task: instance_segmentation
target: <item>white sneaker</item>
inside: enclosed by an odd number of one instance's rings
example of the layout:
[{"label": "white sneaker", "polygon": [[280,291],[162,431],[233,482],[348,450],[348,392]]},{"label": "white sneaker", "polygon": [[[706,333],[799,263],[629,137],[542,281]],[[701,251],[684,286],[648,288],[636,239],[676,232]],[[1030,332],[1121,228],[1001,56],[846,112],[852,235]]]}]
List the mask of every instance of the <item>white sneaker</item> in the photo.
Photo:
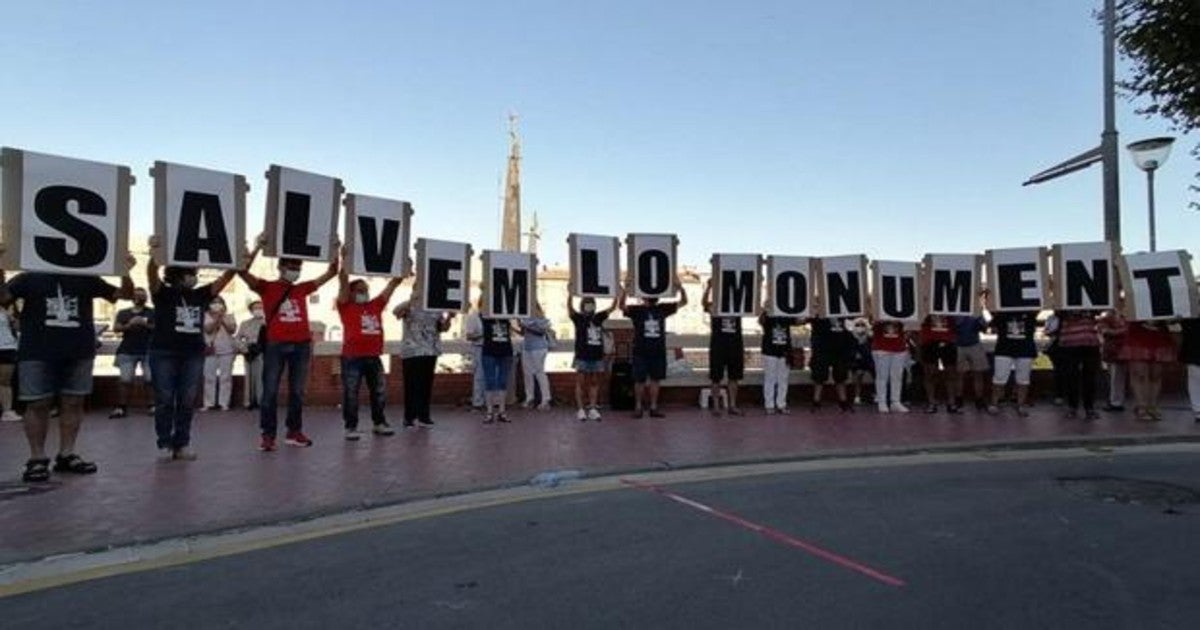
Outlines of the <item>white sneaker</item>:
[{"label": "white sneaker", "polygon": [[175,453],[173,449],[169,448],[158,448],[158,454],[157,461],[161,463],[165,463],[172,462],[175,458]]},{"label": "white sneaker", "polygon": [[777,409],[777,413],[781,415],[790,415],[790,409],[787,407],[781,407]]},{"label": "white sneaker", "polygon": [[597,407],[593,407],[587,411],[587,418],[590,420],[599,421],[602,417]]},{"label": "white sneaker", "polygon": [[345,441],[357,441],[361,440],[364,434],[360,431],[355,429],[356,430],[346,430],[345,435]]},{"label": "white sneaker", "polygon": [[576,419],[580,421],[585,421],[589,419],[589,413],[582,408],[577,411],[576,415]]},{"label": "white sneaker", "polygon": [[543,402],[536,407],[540,411],[546,411],[550,409],[550,404],[547,402]]},{"label": "white sneaker", "polygon": [[173,455],[175,460],[190,461],[195,461],[198,456],[195,451],[187,447],[183,447],[174,451]]},{"label": "white sneaker", "polygon": [[24,419],[14,411],[10,410],[6,410],[3,414],[0,414],[0,422],[20,422]]},{"label": "white sneaker", "polygon": [[890,413],[891,409],[889,407],[886,403],[878,403],[877,408],[879,413],[885,414]]},{"label": "white sneaker", "polygon": [[909,410],[906,406],[899,402],[893,402],[890,406],[890,411],[894,413],[909,413]]}]

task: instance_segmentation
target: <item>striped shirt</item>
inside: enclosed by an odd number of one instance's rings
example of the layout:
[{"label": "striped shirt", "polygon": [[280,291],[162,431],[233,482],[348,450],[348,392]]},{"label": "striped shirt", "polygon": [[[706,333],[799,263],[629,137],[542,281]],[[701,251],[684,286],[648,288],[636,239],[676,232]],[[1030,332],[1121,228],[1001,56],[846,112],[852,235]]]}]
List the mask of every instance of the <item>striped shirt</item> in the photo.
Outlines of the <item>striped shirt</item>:
[{"label": "striped shirt", "polygon": [[1076,313],[1070,313],[1062,315],[1059,333],[1059,346],[1064,347],[1078,347],[1099,346],[1100,342],[1097,330],[1097,323],[1094,317],[1088,314]]}]

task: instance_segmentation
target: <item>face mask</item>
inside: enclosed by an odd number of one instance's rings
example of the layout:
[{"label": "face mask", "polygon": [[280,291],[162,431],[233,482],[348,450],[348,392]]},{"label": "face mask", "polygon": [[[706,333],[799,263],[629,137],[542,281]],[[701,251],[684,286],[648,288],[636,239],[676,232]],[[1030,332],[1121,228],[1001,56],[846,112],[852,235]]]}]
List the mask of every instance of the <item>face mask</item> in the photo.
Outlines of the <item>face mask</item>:
[{"label": "face mask", "polygon": [[210,310],[215,313],[219,313],[223,311],[225,307],[219,303],[211,303],[210,306]]},{"label": "face mask", "polygon": [[282,269],[281,272],[281,278],[287,282],[291,283],[295,283],[298,279],[300,275],[300,271],[293,269]]},{"label": "face mask", "polygon": [[185,288],[191,289],[195,287],[197,283],[197,276],[193,275],[185,275],[181,280],[181,285]]},{"label": "face mask", "polygon": [[587,314],[594,313],[596,309],[594,304],[586,304],[582,306],[582,311]]},{"label": "face mask", "polygon": [[251,313],[253,317],[258,318],[263,318],[265,314],[263,310],[256,308],[257,309],[252,309]]},{"label": "face mask", "polygon": [[356,293],[354,296],[354,301],[359,304],[366,304],[369,300],[369,296],[365,294],[361,293]]}]

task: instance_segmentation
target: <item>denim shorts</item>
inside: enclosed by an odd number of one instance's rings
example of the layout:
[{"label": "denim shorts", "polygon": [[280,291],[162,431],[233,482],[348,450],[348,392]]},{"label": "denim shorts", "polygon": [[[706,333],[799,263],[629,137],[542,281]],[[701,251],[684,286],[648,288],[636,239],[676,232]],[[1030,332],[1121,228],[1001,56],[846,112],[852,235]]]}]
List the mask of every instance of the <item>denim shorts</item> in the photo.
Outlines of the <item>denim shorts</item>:
[{"label": "denim shorts", "polygon": [[491,392],[500,391],[504,391],[507,389],[509,373],[513,362],[513,357],[510,355],[498,357],[484,354],[482,357],[482,367],[484,371],[485,383],[485,391]]},{"label": "denim shorts", "polygon": [[144,355],[118,354],[115,358],[114,362],[119,371],[119,381],[122,383],[131,383],[134,379],[138,365],[141,365],[143,379],[147,381],[151,380],[148,357]]},{"label": "denim shorts", "polygon": [[88,396],[93,390],[93,358],[84,359],[52,361],[24,360],[19,362],[19,400],[27,402],[40,401],[58,395]]},{"label": "denim shorts", "polygon": [[575,371],[582,374],[599,374],[606,372],[606,362],[602,359],[598,360],[576,359],[573,364]]}]

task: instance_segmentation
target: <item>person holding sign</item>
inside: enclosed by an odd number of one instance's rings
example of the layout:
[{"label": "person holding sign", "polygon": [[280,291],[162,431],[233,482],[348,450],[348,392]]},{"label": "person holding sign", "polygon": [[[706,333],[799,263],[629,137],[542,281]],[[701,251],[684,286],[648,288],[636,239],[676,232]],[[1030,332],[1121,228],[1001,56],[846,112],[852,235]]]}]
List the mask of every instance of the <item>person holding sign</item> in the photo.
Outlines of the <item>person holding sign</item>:
[{"label": "person holding sign", "polygon": [[153,331],[154,310],[146,308],[148,295],[145,289],[136,288],[133,296],[134,307],[117,311],[113,324],[113,331],[123,336],[115,354],[115,363],[119,370],[118,404],[109,415],[110,419],[126,417],[129,398],[135,385],[140,389],[141,383],[136,380],[136,371],[140,364],[143,380],[149,381],[151,376],[148,364],[149,341]]},{"label": "person holding sign", "polygon": [[[743,415],[738,405],[738,391],[740,382],[744,376],[745,353],[741,318],[732,316],[710,316],[709,377],[711,385],[710,408],[716,416],[720,414],[718,393],[725,381],[728,398],[727,404],[729,414],[735,416]],[[712,313],[713,301],[713,284],[711,278],[706,284],[702,302],[703,310],[707,313]]]},{"label": "person holding sign", "polygon": [[937,386],[941,382],[945,395],[945,405],[947,413],[956,414],[961,413],[961,409],[957,404],[959,394],[958,387],[957,333],[955,321],[951,317],[930,314],[923,322],[919,332],[920,348],[919,353],[927,404],[926,413],[936,413],[938,408],[937,397]]},{"label": "person holding sign", "polygon": [[[232,280],[237,270],[227,270],[212,283],[197,286],[197,270],[191,267],[170,266],[161,271],[157,263],[157,251],[162,245],[157,236],[150,238],[151,257],[146,269],[151,298],[155,306],[153,333],[150,342],[150,364],[155,396],[155,427],[160,461],[195,460],[196,454],[190,447],[190,431],[206,359],[205,317],[211,303]],[[247,266],[258,253],[258,248],[247,255]]]},{"label": "person holding sign", "polygon": [[988,413],[994,415],[999,413],[999,402],[1011,375],[1016,381],[1017,415],[1023,418],[1028,417],[1027,404],[1033,362],[1038,352],[1035,340],[1037,324],[1037,311],[1013,311],[996,314],[991,323],[991,327],[997,336],[994,353],[994,365],[993,384],[990,404],[987,409]]},{"label": "person holding sign", "polygon": [[1135,321],[1130,323],[1127,337],[1118,358],[1129,363],[1130,371],[1130,379],[1135,400],[1135,418],[1140,421],[1161,421],[1158,403],[1162,385],[1162,366],[1174,362],[1177,356],[1173,341],[1165,323],[1156,321]]},{"label": "person holding sign", "polygon": [[908,413],[909,409],[901,402],[905,368],[910,357],[903,323],[896,321],[880,321],[873,324],[872,352],[876,370],[875,387],[877,408],[880,413]]},{"label": "person holding sign", "polygon": [[792,349],[791,327],[799,325],[799,319],[794,317],[770,316],[771,306],[769,300],[765,305],[758,321],[762,331],[761,349],[763,364],[763,395],[766,414],[788,414],[788,392],[790,381]]},{"label": "person holding sign", "polygon": [[508,379],[512,369],[514,349],[512,339],[513,320],[500,318],[481,317],[483,335],[481,352],[485,383],[485,402],[486,406],[484,424],[491,424],[495,422],[508,423],[506,412]]},{"label": "person holding sign", "polygon": [[839,409],[844,413],[852,412],[847,393],[847,385],[850,363],[854,350],[854,339],[843,318],[816,317],[809,320],[811,357],[809,363],[813,386],[812,410],[815,412],[821,409],[824,386],[832,379],[835,389]]},{"label": "person holding sign", "polygon": [[1124,412],[1124,406],[1128,373],[1128,363],[1119,357],[1128,334],[1129,324],[1122,313],[1123,307],[1122,300],[1118,297],[1118,308],[1107,311],[1098,319],[1098,327],[1101,338],[1101,360],[1107,367],[1109,374],[1109,399],[1103,410],[1111,412]]},{"label": "person holding sign", "polygon": [[1081,405],[1085,420],[1096,420],[1098,416],[1094,409],[1095,390],[1100,366],[1100,341],[1095,313],[1091,311],[1067,311],[1059,313],[1060,321],[1058,335],[1059,351],[1068,410],[1065,415],[1071,419],[1078,417]]},{"label": "person holding sign", "polygon": [[[573,298],[569,294],[567,304],[570,318],[574,326],[574,368],[577,374],[575,385],[575,399],[577,407],[577,419],[581,421],[591,420],[600,421],[601,417],[597,402],[601,375],[606,371],[605,360],[603,323],[608,319],[616,305],[602,311],[597,311],[595,299],[591,297],[581,298],[579,311],[575,309]],[[584,393],[586,389],[588,404],[584,406]]]},{"label": "person holding sign", "polygon": [[[976,408],[980,410],[986,409],[988,405],[984,390],[984,376],[989,370],[987,352],[982,343],[981,334],[987,330],[988,326],[987,320],[982,316],[965,316],[957,318],[955,334],[958,380],[958,399],[953,403],[960,411],[963,405],[965,396],[965,383],[969,377]],[[986,300],[987,294],[986,290],[981,293],[981,298]]]},{"label": "person holding sign", "polygon": [[1182,335],[1179,359],[1186,365],[1187,385],[1188,392],[1195,423],[1200,423],[1200,318],[1189,318],[1181,321]]},{"label": "person holding sign", "polygon": [[[454,312],[441,313],[416,308],[417,300],[415,295],[409,300],[400,304],[393,310],[393,315],[402,322],[403,327],[400,351],[402,366],[404,393],[404,428],[412,427],[416,422],[423,426],[433,426],[430,408],[437,360],[441,353],[440,335],[449,330],[455,316]],[[477,363],[477,371],[482,372]]]},{"label": "person holding sign", "polygon": [[0,305],[6,306],[18,299],[24,300],[19,322],[21,333],[18,345],[18,398],[27,403],[24,428],[30,451],[22,477],[25,482],[44,482],[50,479],[50,462],[45,453],[51,404],[58,396],[60,444],[53,466],[54,472],[73,474],[91,474],[97,471],[96,464],[84,460],[75,450],[83,415],[83,399],[92,392],[94,359],[96,351],[93,299],[100,298],[112,302],[133,297],[134,286],[128,272],[137,262],[131,254],[126,258],[127,270],[118,288],[97,277],[26,271],[9,281],[0,269]]},{"label": "person holding sign", "polygon": [[[275,280],[265,280],[253,275],[247,270],[239,270],[239,275],[249,288],[262,298],[266,315],[266,332],[263,373],[263,392],[260,410],[260,451],[269,452],[276,450],[278,395],[284,368],[288,373],[289,392],[287,405],[285,445],[299,447],[311,447],[313,442],[303,432],[303,405],[312,350],[312,339],[307,308],[308,296],[338,274],[339,260],[336,256],[322,275],[311,281],[299,283],[302,267],[302,260],[282,257],[278,262],[279,278]],[[265,245],[265,236],[259,236],[259,245]]]},{"label": "person holding sign", "polygon": [[[367,281],[361,278],[350,281],[346,261],[344,260],[338,275],[339,283],[337,309],[344,331],[341,359],[342,395],[342,411],[346,441],[358,441],[364,436],[358,429],[359,394],[363,380],[367,382],[374,436],[390,436],[394,434],[385,417],[386,397],[386,379],[381,358],[384,348],[383,312],[403,278],[392,277],[378,296],[371,298]],[[347,255],[343,247],[342,256]]]},{"label": "person holding sign", "polygon": [[648,403],[649,416],[653,418],[666,417],[658,408],[660,383],[666,376],[666,319],[688,304],[688,296],[677,276],[673,287],[680,297],[677,302],[661,303],[658,298],[643,298],[640,305],[626,305],[628,289],[619,296],[617,306],[634,325],[633,359],[633,373],[635,384],[635,418],[642,418],[645,413],[644,403]]}]

